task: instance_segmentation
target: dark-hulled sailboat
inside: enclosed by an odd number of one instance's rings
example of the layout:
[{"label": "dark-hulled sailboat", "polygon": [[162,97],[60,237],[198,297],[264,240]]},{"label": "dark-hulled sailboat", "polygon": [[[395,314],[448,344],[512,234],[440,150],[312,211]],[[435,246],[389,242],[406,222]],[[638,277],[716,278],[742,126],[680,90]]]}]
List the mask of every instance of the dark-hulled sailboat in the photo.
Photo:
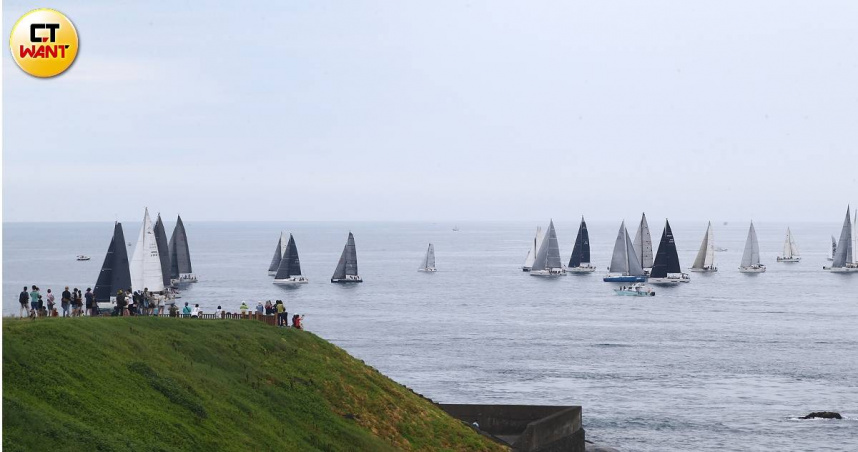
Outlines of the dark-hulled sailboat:
[{"label": "dark-hulled sailboat", "polygon": [[290,234],[283,257],[280,261],[273,283],[283,285],[304,284],[308,283],[308,279],[302,275],[301,271],[300,262],[296,245],[293,236]]},{"label": "dark-hulled sailboat", "polygon": [[585,274],[595,272],[595,267],[590,264],[590,247],[588,229],[585,221],[582,215],[582,218],[567,270],[571,273]]},{"label": "dark-hulled sailboat", "polygon": [[114,228],[113,236],[111,240],[102,266],[94,288],[93,296],[102,309],[109,309],[111,306],[111,299],[116,297],[118,290],[128,291],[131,287],[131,279],[128,255],[125,243],[124,235],[121,223],[116,222]]},{"label": "dark-hulled sailboat", "polygon": [[190,259],[189,248],[186,232],[181,217],[178,216],[176,225],[170,239],[169,245],[171,268],[171,277],[174,283],[182,283],[197,282],[197,278],[193,273]]},{"label": "dark-hulled sailboat", "polygon": [[691,282],[688,274],[683,273],[680,266],[679,260],[674,237],[668,221],[666,220],[664,229],[648,280],[651,284],[662,285],[673,285],[682,282]]},{"label": "dark-hulled sailboat", "polygon": [[331,283],[360,283],[362,280],[358,273],[356,250],[353,234],[349,232],[347,242],[344,248],[335,271],[331,278]]}]

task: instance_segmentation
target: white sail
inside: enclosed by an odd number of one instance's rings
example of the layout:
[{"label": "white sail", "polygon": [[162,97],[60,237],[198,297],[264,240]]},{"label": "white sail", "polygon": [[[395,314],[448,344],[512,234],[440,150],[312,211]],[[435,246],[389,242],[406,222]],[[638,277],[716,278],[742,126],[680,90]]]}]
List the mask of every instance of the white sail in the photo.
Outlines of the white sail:
[{"label": "white sail", "polygon": [[651,236],[646,218],[645,213],[643,214],[633,241],[634,247],[635,255],[639,257],[641,266],[644,268],[651,268],[653,265],[653,253]]},{"label": "white sail", "polygon": [[788,259],[799,257],[799,253],[796,244],[789,228],[787,230],[783,251],[783,258]]},{"label": "white sail", "polygon": [[431,271],[435,271],[435,262],[434,245],[430,243],[427,250],[420,268],[418,270]]},{"label": "white sail", "polygon": [[541,226],[538,225],[536,235],[533,242],[532,247],[528,252],[525,262],[523,267],[529,269],[532,267],[538,250],[538,246],[542,243],[543,236]]},{"label": "white sail", "polygon": [[621,225],[616,239],[609,271],[612,274],[627,276],[643,276],[644,272],[640,262],[636,255],[633,243],[630,238],[623,222]]},{"label": "white sail", "polygon": [[142,291],[147,288],[150,292],[160,292],[165,289],[161,269],[160,257],[153,228],[147,208],[145,212],[142,226],[130,265],[132,289]]},{"label": "white sail", "polygon": [[855,221],[852,222],[852,262],[858,264],[858,209],[855,209]]},{"label": "white sail", "polygon": [[848,207],[839,239],[833,259],[832,268],[840,268],[847,267],[847,264],[853,262],[854,256],[854,252],[852,246],[852,232],[853,226],[851,222],[849,206]]},{"label": "white sail", "polygon": [[711,221],[707,232],[708,241],[706,255],[704,263],[704,267],[714,268],[715,247],[714,244],[714,234],[711,228]]},{"label": "white sail", "polygon": [[695,269],[714,268],[714,242],[712,233],[711,222],[709,222],[707,229],[697,255],[693,264],[691,267]]},{"label": "white sail", "polygon": [[741,263],[741,267],[749,267],[760,264],[759,246],[753,222],[751,222]]}]

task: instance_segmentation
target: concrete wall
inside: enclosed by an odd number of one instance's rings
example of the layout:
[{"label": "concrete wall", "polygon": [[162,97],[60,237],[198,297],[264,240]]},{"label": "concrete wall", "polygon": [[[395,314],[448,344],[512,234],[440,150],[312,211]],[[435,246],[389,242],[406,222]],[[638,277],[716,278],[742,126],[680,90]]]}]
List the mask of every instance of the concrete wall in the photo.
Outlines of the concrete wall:
[{"label": "concrete wall", "polygon": [[476,405],[443,404],[438,405],[449,414],[469,424],[477,422],[481,430],[512,446],[514,451],[529,452],[553,452],[568,451],[575,452],[584,451],[584,431],[581,427],[581,407],[577,406],[500,405]]}]

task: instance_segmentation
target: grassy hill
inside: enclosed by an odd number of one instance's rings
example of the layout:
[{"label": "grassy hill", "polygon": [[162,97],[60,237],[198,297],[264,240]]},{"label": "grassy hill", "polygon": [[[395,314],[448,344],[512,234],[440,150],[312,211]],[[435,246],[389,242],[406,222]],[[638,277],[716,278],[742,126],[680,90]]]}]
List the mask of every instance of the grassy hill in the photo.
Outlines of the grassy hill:
[{"label": "grassy hill", "polygon": [[255,321],[186,320],[158,318],[63,318],[34,321],[3,319],[3,448],[8,451],[111,450],[313,450],[336,451],[369,450],[503,450],[499,446],[485,439],[425,400],[348,355],[345,351],[308,332],[274,328]]}]

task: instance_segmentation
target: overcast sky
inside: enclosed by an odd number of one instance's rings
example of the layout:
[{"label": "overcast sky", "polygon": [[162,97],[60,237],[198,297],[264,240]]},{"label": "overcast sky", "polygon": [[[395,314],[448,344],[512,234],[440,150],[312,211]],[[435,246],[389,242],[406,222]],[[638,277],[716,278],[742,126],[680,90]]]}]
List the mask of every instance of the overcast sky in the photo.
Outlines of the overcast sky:
[{"label": "overcast sky", "polygon": [[[636,218],[642,210],[673,219],[841,220],[847,204],[858,200],[858,1],[639,1],[209,2],[85,2],[51,3],[72,19],[80,35],[80,52],[73,67],[58,78],[42,80],[24,74],[4,49],[3,220],[9,221],[138,219],[145,205],[171,218],[180,212],[185,220],[516,220]],[[3,7],[4,40],[21,14],[45,4],[5,0]]]}]

